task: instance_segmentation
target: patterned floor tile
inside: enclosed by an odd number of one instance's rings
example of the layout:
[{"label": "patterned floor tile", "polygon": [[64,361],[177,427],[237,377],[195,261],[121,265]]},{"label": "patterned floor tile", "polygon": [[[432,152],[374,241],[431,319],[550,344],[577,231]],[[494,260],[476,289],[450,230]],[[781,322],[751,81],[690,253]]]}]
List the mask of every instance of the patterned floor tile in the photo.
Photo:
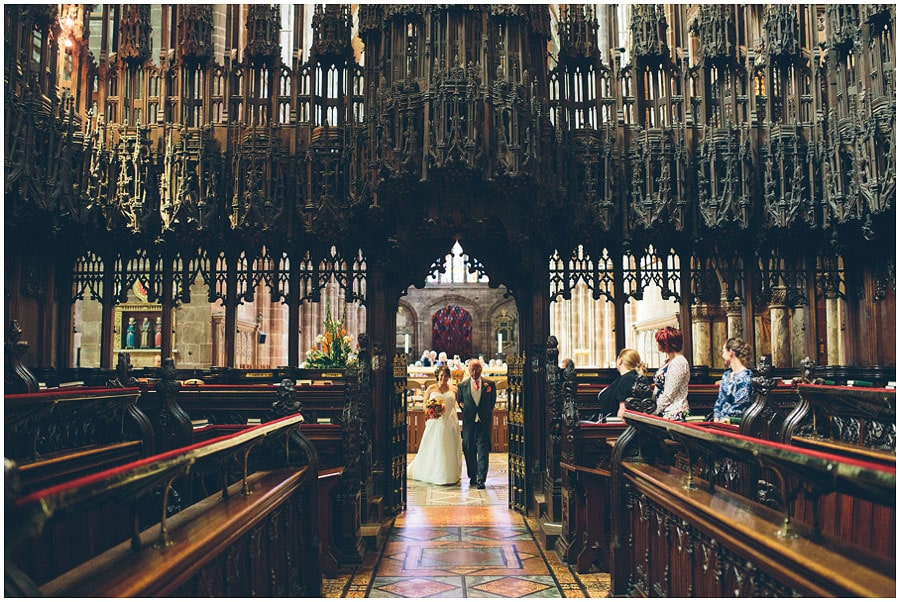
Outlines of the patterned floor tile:
[{"label": "patterned floor tile", "polygon": [[473,528],[462,528],[461,537],[472,540],[497,540],[501,541],[512,540],[530,540],[532,536],[528,530],[524,527],[515,528],[517,527],[499,528],[490,527],[486,528],[477,527]]},{"label": "patterned floor tile", "polygon": [[451,547],[427,548],[420,549],[410,560],[415,564],[407,568],[434,568],[438,567],[450,570],[490,567],[521,568],[521,563],[514,551],[500,547],[487,548],[486,547],[460,546]]},{"label": "patterned floor tile", "polygon": [[323,579],[323,597],[424,598],[531,598],[608,597],[610,590],[609,573],[577,574],[551,550],[542,550],[532,535],[539,527],[538,521],[509,510],[507,458],[506,454],[491,454],[486,490],[479,490],[470,486],[464,469],[462,483],[451,486],[436,486],[414,481],[408,481],[407,509],[394,519],[394,525],[380,550],[370,550],[359,567],[347,567],[337,579]]},{"label": "patterned floor tile", "polygon": [[[561,597],[551,577],[542,578],[535,576],[526,578],[522,577],[503,577],[478,583],[467,584],[466,590],[469,597],[481,597],[477,594],[487,594],[493,597],[513,598],[532,597]],[[535,594],[544,594],[539,596]]]},{"label": "patterned floor tile", "polygon": [[437,541],[458,540],[460,536],[458,528],[436,528],[426,527],[424,528],[414,527],[412,528],[393,529],[390,535],[389,541]]},{"label": "patterned floor tile", "polygon": [[454,583],[446,579],[434,578],[416,578],[410,579],[394,578],[390,579],[376,578],[373,582],[370,597],[391,597],[414,598],[441,597],[460,597],[462,587],[459,578],[453,578]]}]

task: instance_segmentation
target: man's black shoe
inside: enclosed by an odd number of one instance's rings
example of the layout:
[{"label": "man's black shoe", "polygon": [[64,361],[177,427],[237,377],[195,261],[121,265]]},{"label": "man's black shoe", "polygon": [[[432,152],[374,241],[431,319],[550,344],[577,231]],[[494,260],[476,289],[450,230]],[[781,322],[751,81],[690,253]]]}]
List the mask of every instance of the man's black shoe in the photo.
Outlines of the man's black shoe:
[{"label": "man's black shoe", "polygon": [[480,489],[485,489],[486,487],[484,482],[478,482],[477,484],[477,488]]},{"label": "man's black shoe", "polygon": [[470,486],[476,486],[477,482],[476,479],[470,479]]}]

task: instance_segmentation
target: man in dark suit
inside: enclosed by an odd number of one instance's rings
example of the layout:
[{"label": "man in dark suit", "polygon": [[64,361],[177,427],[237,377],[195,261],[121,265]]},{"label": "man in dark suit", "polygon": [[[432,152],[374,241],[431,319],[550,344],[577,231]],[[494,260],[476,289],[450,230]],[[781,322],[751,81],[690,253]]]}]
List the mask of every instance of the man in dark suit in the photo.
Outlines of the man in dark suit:
[{"label": "man in dark suit", "polygon": [[484,490],[488,469],[489,454],[491,450],[491,435],[493,411],[496,400],[496,385],[492,380],[481,379],[482,365],[478,359],[472,359],[469,363],[470,378],[460,383],[457,392],[457,403],[462,408],[463,418],[462,434],[463,450],[471,485]]}]

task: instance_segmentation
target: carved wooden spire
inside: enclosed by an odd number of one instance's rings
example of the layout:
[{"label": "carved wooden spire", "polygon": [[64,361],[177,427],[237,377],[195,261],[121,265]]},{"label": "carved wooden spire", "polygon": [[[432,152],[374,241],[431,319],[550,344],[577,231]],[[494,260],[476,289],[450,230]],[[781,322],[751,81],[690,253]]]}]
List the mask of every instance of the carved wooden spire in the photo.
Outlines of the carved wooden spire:
[{"label": "carved wooden spire", "polygon": [[597,39],[598,23],[594,7],[590,5],[571,5],[571,7],[562,14],[558,24],[560,55],[575,58],[592,58],[599,54],[597,46]]},{"label": "carved wooden spire", "polygon": [[311,57],[321,59],[327,57],[346,59],[352,58],[351,36],[352,28],[352,15],[349,5],[332,4],[317,5],[312,19],[313,33],[313,40],[311,50]]},{"label": "carved wooden spire", "polygon": [[119,27],[120,41],[118,51],[118,57],[131,65],[140,66],[150,58],[151,48],[150,5],[123,5]]},{"label": "carved wooden spire", "polygon": [[668,25],[663,5],[644,5],[634,4],[632,8],[631,31],[633,43],[633,51],[636,57],[657,57],[661,59],[670,56],[666,38]]},{"label": "carved wooden spire", "polygon": [[247,31],[247,46],[245,51],[251,62],[271,64],[275,62],[280,52],[280,44],[279,39],[281,28],[279,6],[250,4],[246,23]]},{"label": "carved wooden spire", "polygon": [[213,24],[212,5],[202,5],[184,4],[179,9],[178,31],[179,41],[179,50],[184,61],[190,63],[195,62],[204,63],[213,57],[213,44],[212,40]]}]

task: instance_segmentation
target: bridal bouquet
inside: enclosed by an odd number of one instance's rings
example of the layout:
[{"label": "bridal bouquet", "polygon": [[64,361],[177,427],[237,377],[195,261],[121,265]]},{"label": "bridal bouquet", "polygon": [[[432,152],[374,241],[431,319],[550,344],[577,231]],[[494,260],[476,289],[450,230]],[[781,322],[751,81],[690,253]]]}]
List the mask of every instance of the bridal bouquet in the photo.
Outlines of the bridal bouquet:
[{"label": "bridal bouquet", "polygon": [[431,398],[426,402],[424,410],[425,412],[426,420],[437,418],[440,418],[444,413],[446,409],[445,403],[440,398]]}]

